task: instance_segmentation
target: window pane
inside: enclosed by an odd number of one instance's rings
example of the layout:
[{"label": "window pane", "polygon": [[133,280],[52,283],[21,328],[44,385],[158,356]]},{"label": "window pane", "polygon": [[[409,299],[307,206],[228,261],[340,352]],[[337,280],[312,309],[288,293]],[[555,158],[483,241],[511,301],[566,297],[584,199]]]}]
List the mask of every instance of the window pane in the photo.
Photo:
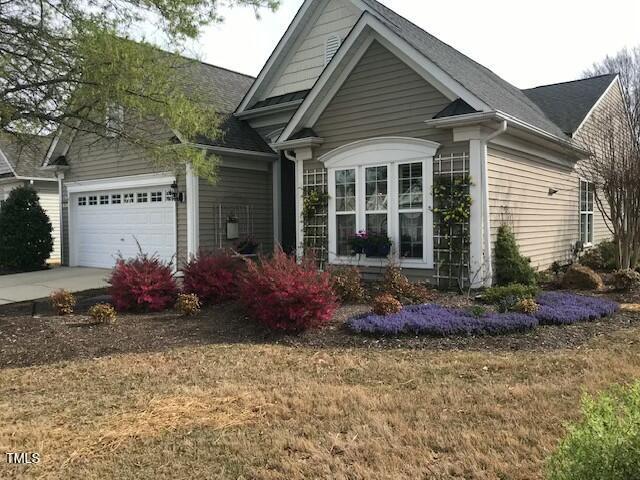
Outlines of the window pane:
[{"label": "window pane", "polygon": [[337,255],[342,256],[348,256],[352,254],[351,248],[348,241],[353,237],[356,232],[356,216],[354,215],[337,215],[336,219],[337,251]]},{"label": "window pane", "polygon": [[367,211],[379,211],[387,209],[387,166],[382,166],[380,167],[371,167],[365,169],[366,183],[365,191],[366,199],[366,207]]},{"label": "window pane", "polygon": [[421,211],[414,213],[400,213],[400,256],[406,258],[423,258],[423,215]]},{"label": "window pane", "polygon": [[587,223],[588,231],[587,242],[589,243],[593,243],[593,215],[588,213],[587,218]]},{"label": "window pane", "polygon": [[586,211],[587,209],[587,197],[586,182],[581,181],[580,184],[580,210],[582,211]]},{"label": "window pane", "polygon": [[355,193],[355,170],[342,170],[336,171],[336,212],[350,212],[355,211],[356,202]]},{"label": "window pane", "polygon": [[371,234],[377,234],[386,235],[388,231],[387,220],[387,214],[366,214],[366,231]]},{"label": "window pane", "polygon": [[587,214],[583,214],[581,215],[580,228],[580,238],[581,242],[586,243],[588,242],[587,235]]},{"label": "window pane", "polygon": [[422,163],[413,163],[399,166],[399,207],[402,209],[421,209],[423,205],[422,170]]}]

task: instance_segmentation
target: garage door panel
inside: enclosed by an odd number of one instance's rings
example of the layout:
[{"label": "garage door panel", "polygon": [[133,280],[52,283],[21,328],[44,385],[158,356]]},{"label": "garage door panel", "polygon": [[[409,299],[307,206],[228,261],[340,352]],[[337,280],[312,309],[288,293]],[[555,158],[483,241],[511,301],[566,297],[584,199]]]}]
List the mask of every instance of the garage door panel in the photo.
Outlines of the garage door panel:
[{"label": "garage door panel", "polygon": [[163,261],[170,261],[174,258],[176,238],[175,229],[175,208],[173,202],[166,200],[166,187],[152,187],[104,192],[99,191],[75,194],[71,196],[73,241],[72,248],[75,254],[74,263],[82,266],[113,267],[119,254],[126,258],[134,257],[139,252],[138,243],[144,253],[157,254]]}]

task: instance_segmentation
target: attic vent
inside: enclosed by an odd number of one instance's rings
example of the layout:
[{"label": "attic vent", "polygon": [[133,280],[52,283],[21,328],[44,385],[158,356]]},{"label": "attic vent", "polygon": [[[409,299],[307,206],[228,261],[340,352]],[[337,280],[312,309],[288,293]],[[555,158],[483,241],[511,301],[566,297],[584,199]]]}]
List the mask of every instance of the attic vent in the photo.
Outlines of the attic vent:
[{"label": "attic vent", "polygon": [[327,39],[325,51],[325,66],[328,65],[338,50],[341,44],[341,38],[337,35],[332,35]]}]

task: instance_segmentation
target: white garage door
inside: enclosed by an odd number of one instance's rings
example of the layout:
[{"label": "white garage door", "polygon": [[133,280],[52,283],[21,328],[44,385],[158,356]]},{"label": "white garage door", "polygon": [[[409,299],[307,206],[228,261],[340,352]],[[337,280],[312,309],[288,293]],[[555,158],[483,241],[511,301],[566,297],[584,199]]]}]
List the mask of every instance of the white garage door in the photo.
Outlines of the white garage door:
[{"label": "white garage door", "polygon": [[169,187],[164,186],[75,193],[70,196],[71,219],[70,226],[71,235],[70,252],[71,265],[105,268],[112,268],[119,253],[125,258],[135,257],[139,251],[138,243],[143,253],[156,254],[166,262],[174,260],[176,249],[175,204],[167,198]]}]

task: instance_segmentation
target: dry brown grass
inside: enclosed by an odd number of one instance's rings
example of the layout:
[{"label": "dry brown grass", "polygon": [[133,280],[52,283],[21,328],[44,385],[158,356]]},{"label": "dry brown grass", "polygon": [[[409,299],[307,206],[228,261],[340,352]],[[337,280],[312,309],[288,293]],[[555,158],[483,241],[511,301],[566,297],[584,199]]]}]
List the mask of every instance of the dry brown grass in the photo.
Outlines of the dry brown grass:
[{"label": "dry brown grass", "polygon": [[578,349],[535,353],[433,352],[422,350],[313,349],[263,345],[220,345],[54,364],[47,366],[3,370],[0,379],[0,449],[7,451],[39,451],[43,459],[39,465],[15,467],[0,465],[0,478],[103,479],[203,479],[208,478],[294,479],[309,478],[353,479],[366,478],[384,479],[411,478],[537,479],[543,477],[543,461],[563,434],[565,422],[577,418],[579,398],[584,391],[595,392],[612,383],[625,383],[640,376],[640,326],[595,339]]}]

